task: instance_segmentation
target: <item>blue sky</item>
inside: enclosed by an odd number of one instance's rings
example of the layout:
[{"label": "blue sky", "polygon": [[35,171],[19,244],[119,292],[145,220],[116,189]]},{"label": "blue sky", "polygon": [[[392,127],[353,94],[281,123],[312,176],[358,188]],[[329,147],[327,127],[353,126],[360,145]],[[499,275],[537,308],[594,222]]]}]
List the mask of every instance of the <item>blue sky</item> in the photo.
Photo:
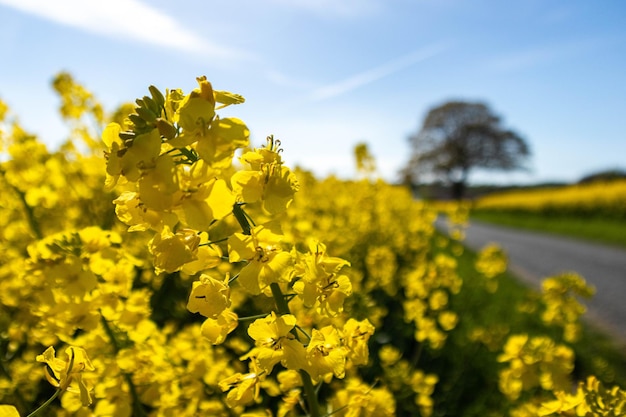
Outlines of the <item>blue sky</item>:
[{"label": "blue sky", "polygon": [[216,88],[243,94],[247,102],[219,114],[240,117],[251,127],[253,146],[263,145],[266,135],[273,134],[283,142],[285,162],[290,166],[301,165],[320,175],[334,173],[346,178],[355,174],[352,150],[357,142],[368,142],[382,176],[392,181],[409,156],[408,136],[419,128],[429,109],[448,100],[484,101],[529,142],[533,152],[529,173],[476,172],[472,177],[477,182],[512,182],[573,181],[593,171],[626,166],[626,3],[620,1],[532,0],[509,2],[493,0],[249,0],[212,1],[120,0],[0,0],[0,97],[9,104],[27,129],[40,135],[51,147],[61,142],[67,131],[55,112],[59,103],[50,86],[52,76],[64,69],[95,93],[108,109],[146,94],[148,85],[189,90],[196,87],[195,76],[206,75]]}]

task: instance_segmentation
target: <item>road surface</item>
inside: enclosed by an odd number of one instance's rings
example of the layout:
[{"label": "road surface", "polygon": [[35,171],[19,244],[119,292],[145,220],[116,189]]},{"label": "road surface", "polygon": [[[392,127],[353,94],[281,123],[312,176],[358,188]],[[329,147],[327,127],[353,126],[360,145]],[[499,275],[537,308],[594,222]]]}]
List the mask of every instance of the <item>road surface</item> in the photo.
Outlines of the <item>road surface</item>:
[{"label": "road surface", "polygon": [[613,335],[621,345],[626,346],[626,250],[619,248],[567,238],[492,225],[473,221],[466,230],[465,245],[477,251],[489,243],[497,243],[507,252],[509,259],[509,269],[528,284],[538,289],[542,279],[562,272],[574,271],[584,277],[587,282],[595,287],[596,293],[591,300],[583,300],[588,309],[586,316],[589,321],[601,329]]}]

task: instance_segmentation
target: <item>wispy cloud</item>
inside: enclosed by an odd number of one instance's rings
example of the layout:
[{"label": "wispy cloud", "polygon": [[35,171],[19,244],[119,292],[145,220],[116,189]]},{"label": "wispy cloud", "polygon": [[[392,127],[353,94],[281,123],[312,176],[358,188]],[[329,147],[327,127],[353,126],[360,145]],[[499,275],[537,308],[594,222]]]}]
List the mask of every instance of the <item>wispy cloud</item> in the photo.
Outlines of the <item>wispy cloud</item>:
[{"label": "wispy cloud", "polygon": [[485,61],[485,65],[489,70],[502,71],[516,71],[546,64],[586,53],[594,50],[606,43],[603,39],[587,39],[585,40],[573,41],[558,43],[531,48],[508,53],[498,56],[490,60]]},{"label": "wispy cloud", "polygon": [[500,56],[488,61],[486,65],[490,69],[498,71],[510,71],[532,67],[541,63],[546,62],[554,58],[554,51],[548,48],[539,48],[537,49],[525,50],[507,54]]},{"label": "wispy cloud", "polygon": [[329,17],[352,18],[364,16],[370,16],[379,12],[385,4],[385,0],[266,0],[267,2],[282,6],[288,7],[292,9],[298,9],[308,13],[313,13],[322,16]]},{"label": "wispy cloud", "polygon": [[0,0],[0,3],[19,10],[60,24],[74,27],[89,32],[114,38],[141,42],[159,46],[223,58],[240,58],[244,56],[243,52],[221,46],[199,37],[185,28],[172,17],[137,0],[113,0],[99,1],[77,0]]},{"label": "wispy cloud", "polygon": [[278,86],[297,89],[302,90],[308,90],[314,88],[315,84],[308,80],[301,78],[290,76],[283,73],[277,70],[273,69],[268,69],[265,73],[267,80]]},{"label": "wispy cloud", "polygon": [[442,53],[450,48],[450,44],[439,43],[422,48],[374,68],[354,75],[344,80],[321,87],[316,89],[311,93],[310,98],[317,101],[327,99],[341,95],[361,87],[398,72],[418,63],[425,61]]}]

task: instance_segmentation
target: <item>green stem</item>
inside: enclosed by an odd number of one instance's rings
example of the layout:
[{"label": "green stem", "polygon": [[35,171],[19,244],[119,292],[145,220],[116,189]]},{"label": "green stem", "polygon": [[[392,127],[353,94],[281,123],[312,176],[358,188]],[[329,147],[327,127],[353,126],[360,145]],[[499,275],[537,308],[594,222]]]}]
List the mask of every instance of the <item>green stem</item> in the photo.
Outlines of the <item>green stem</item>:
[{"label": "green stem", "polygon": [[418,347],[415,351],[411,360],[411,364],[413,368],[416,368],[422,353],[424,343],[420,342],[419,341]]},{"label": "green stem", "polygon": [[0,169],[0,173],[5,179],[7,183],[14,191],[18,196],[24,208],[26,215],[28,223],[32,231],[39,240],[43,239],[43,234],[36,219],[33,208],[28,204],[26,200],[25,193],[15,186],[9,182],[6,178],[4,169]]},{"label": "green stem", "polygon": [[229,285],[233,282],[239,277],[240,273],[237,274],[229,279],[228,281],[228,285]]},{"label": "green stem", "polygon": [[278,313],[282,315],[291,314],[287,301],[284,296],[280,287],[278,283],[270,283],[270,287],[277,309]]},{"label": "green stem", "polygon": [[52,397],[51,397],[39,407],[34,411],[27,416],[28,417],[33,417],[37,416],[39,412],[46,408],[49,404],[57,398],[62,391],[62,389],[58,388],[55,392]]},{"label": "green stem", "polygon": [[310,417],[321,417],[316,391],[310,376],[306,371],[301,369],[299,371],[303,384],[306,399],[309,405],[309,409]]},{"label": "green stem", "polygon": [[100,314],[101,322],[105,331],[105,332],[111,341],[115,355],[116,354],[118,353],[120,349],[119,344],[117,340],[113,331],[109,325],[107,320],[104,317],[100,311]]},{"label": "green stem", "polygon": [[[299,371],[303,384],[305,397],[309,406],[309,417],[321,417],[320,409],[314,385],[310,376],[306,371],[301,369]],[[288,303],[278,283],[271,283],[270,288],[279,314],[283,315],[290,314]],[[298,341],[299,339],[298,332],[295,327],[292,331]]]},{"label": "green stem", "polygon": [[[321,417],[320,410],[314,385],[310,376],[306,371],[301,369],[299,371],[303,384],[305,397],[309,407],[309,417]],[[291,314],[289,309],[288,302],[281,289],[278,283],[271,283],[270,287],[277,309],[278,313],[282,315]],[[242,228],[243,234],[247,235],[251,235],[250,219],[244,211],[238,202],[233,207],[233,213],[236,219]],[[294,328],[292,332],[299,341],[298,331]]]},{"label": "green stem", "polygon": [[[133,402],[132,407],[134,411],[132,415],[139,416],[145,416],[147,415],[141,404],[136,388],[132,380],[131,374],[129,373],[121,372],[129,388],[129,391]],[[117,340],[113,331],[104,317],[100,311],[101,322],[104,328],[105,332],[111,341],[115,355],[120,351],[119,343]]]},{"label": "green stem", "polygon": [[242,208],[242,204],[236,202],[233,207],[233,214],[240,225],[242,229],[244,235],[251,235],[251,228],[249,220]]},{"label": "green stem", "polygon": [[226,237],[224,238],[212,241],[211,241],[204,243],[198,245],[200,246],[208,246],[219,243],[226,241],[230,238]]},{"label": "green stem", "polygon": [[238,317],[237,320],[241,322],[242,321],[247,321],[259,319],[267,317],[267,314],[260,314],[256,315],[243,317]]},{"label": "green stem", "polygon": [[298,332],[299,331],[310,341],[312,337],[301,327],[297,325],[296,324],[295,328]]}]

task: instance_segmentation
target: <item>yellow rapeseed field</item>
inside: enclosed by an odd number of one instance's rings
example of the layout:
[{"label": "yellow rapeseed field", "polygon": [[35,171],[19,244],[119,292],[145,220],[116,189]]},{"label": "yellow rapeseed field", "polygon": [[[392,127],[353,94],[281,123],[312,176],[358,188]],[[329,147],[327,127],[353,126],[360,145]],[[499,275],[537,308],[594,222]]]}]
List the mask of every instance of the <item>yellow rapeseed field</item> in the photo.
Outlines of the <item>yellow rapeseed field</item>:
[{"label": "yellow rapeseed field", "polygon": [[[356,149],[363,180],[318,179],[308,172],[288,168],[281,141],[269,136],[265,145],[253,149],[248,128],[241,119],[216,114],[222,107],[245,103],[242,96],[217,89],[203,76],[193,91],[148,89],[150,93],[109,116],[87,90],[62,73],[54,82],[62,102],[61,114],[72,127],[71,139],[55,152],[23,129],[0,101],[0,384],[0,417],[88,417],[246,416],[251,417],[367,417],[464,415],[559,416],[618,416],[626,409],[626,391],[615,384],[610,363],[595,352],[593,374],[580,368],[576,348],[582,334],[580,320],[585,308],[578,299],[594,292],[582,277],[569,273],[545,279],[540,292],[512,301],[505,288],[506,254],[494,245],[480,251],[473,266],[463,267],[463,247],[456,237],[442,236],[433,225],[438,213],[426,204],[414,200],[408,189],[374,179],[375,165],[365,146]],[[467,207],[446,206],[450,217],[460,223],[466,219]],[[626,201],[626,182],[622,182],[617,201]]]},{"label": "yellow rapeseed field", "polygon": [[549,214],[554,213],[581,215],[600,215],[626,219],[626,179],[618,180],[566,186],[504,192],[491,194],[477,199],[474,204],[474,209],[485,210],[508,211],[520,211]]}]

